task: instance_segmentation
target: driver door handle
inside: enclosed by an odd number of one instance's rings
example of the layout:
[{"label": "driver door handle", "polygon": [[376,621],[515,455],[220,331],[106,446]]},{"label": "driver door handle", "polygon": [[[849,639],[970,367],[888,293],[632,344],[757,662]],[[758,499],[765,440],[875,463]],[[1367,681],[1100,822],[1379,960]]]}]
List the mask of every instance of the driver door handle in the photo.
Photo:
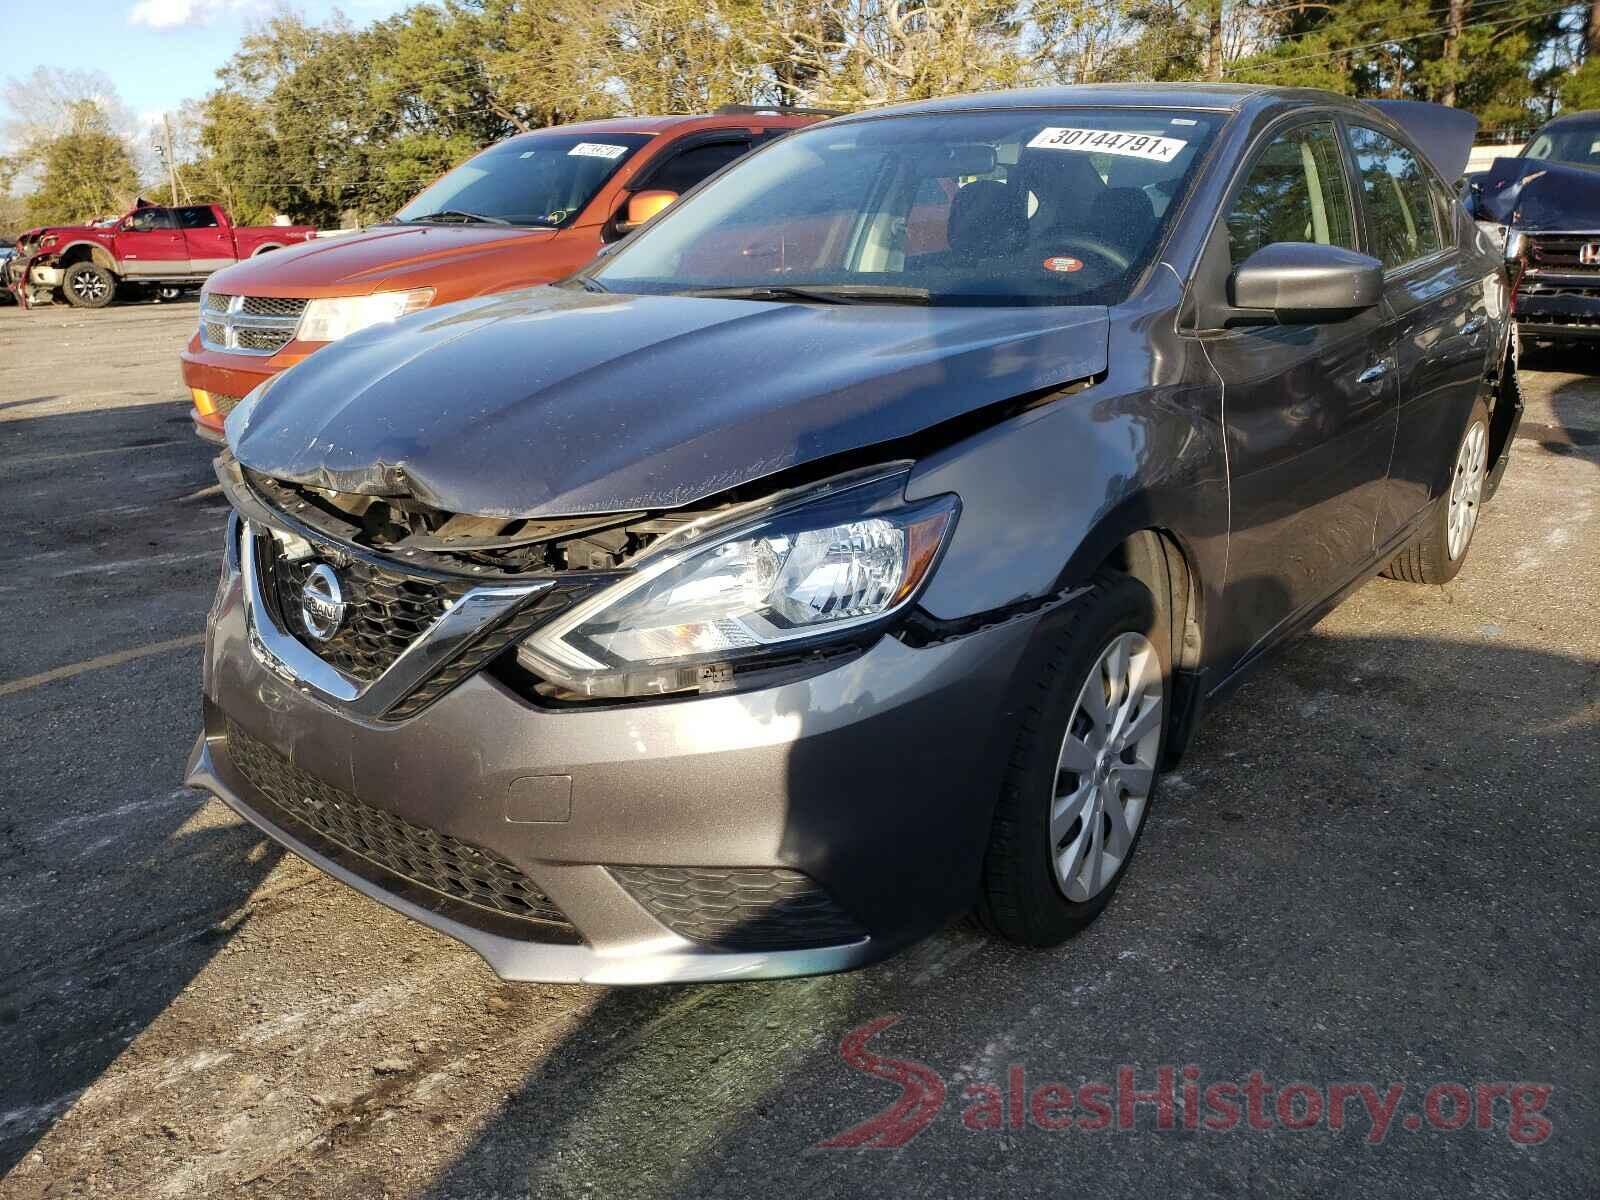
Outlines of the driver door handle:
[{"label": "driver door handle", "polygon": [[1482,330],[1487,324],[1487,318],[1480,314],[1462,326],[1461,333],[1464,336],[1471,336],[1476,334]]},{"label": "driver door handle", "polygon": [[1357,382],[1364,385],[1373,384],[1381,381],[1389,375],[1393,365],[1390,359],[1385,358],[1380,360],[1362,372],[1357,378]]}]

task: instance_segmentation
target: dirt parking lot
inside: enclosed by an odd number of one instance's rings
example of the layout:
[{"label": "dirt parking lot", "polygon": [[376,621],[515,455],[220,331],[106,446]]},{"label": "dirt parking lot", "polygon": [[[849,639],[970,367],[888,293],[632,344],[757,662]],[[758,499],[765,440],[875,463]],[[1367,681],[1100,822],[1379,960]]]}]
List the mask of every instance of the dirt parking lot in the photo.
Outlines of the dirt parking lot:
[{"label": "dirt parking lot", "polygon": [[[502,985],[472,953],[329,881],[178,781],[197,724],[200,642],[224,514],[205,447],[190,435],[175,354],[195,323],[193,304],[0,313],[0,983],[0,1196],[522,1197],[1120,1195],[1168,1185],[1181,1195],[1593,1196],[1600,1193],[1600,1068],[1595,1035],[1600,933],[1600,359],[1592,352],[1534,359],[1525,379],[1531,402],[1510,471],[1460,578],[1439,590],[1377,580],[1264,670],[1201,733],[1181,771],[1167,778],[1139,857],[1107,917],[1062,951],[1026,954],[955,928],[888,963],[856,974],[794,982],[635,990]],[[1136,1105],[1132,1130],[1050,1129],[1012,1095],[1105,1081],[1113,1110],[1122,1068],[1140,1091],[1159,1091],[1163,1066],[1200,1088],[1260,1075],[1270,1093],[1229,1128],[1160,1128],[1160,1104]],[[897,1148],[818,1147],[899,1098],[897,1070],[916,1080],[928,1124]],[[1337,1083],[1398,1097],[1385,1122],[1360,1101],[1293,1130]],[[925,1065],[926,1073],[840,1055],[850,1030],[898,1014],[869,1050]]]}]

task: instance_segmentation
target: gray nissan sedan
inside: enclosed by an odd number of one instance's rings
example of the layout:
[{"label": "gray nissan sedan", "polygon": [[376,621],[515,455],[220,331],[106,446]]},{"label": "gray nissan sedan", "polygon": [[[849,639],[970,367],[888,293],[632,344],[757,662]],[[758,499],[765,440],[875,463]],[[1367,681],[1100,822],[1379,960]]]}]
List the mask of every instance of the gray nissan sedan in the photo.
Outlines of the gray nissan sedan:
[{"label": "gray nissan sedan", "polygon": [[1519,420],[1504,263],[1451,193],[1472,136],[1472,119],[1428,105],[1369,105],[1318,92],[1215,85],[1045,89],[949,98],[831,120],[785,137],[730,166],[563,284],[454,303],[351,336],[258,388],[231,415],[218,471],[234,509],[204,657],[204,724],[187,776],[327,873],[477,950],[505,979],[611,983],[747,979],[846,970],[881,958],[972,910],[994,934],[1035,948],[1056,945],[1105,909],[1152,814],[1159,773],[1177,759],[1200,719],[1247,671],[1376,573],[1436,585],[1459,571]]}]

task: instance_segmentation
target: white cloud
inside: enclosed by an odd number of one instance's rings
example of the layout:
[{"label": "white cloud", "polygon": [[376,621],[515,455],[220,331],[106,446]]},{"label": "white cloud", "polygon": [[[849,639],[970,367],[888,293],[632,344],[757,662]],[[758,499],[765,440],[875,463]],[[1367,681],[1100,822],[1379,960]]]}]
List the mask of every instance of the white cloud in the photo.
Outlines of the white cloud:
[{"label": "white cloud", "polygon": [[203,24],[209,17],[214,5],[210,0],[138,0],[130,12],[128,20],[132,25],[144,25],[157,30],[176,29],[184,26]]}]

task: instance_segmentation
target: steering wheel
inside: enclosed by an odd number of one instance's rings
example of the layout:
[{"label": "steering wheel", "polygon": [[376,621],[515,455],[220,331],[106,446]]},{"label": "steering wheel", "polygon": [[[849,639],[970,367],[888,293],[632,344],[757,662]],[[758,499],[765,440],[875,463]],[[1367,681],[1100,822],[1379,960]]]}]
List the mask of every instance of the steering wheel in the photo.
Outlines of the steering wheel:
[{"label": "steering wheel", "polygon": [[1053,251],[1057,245],[1064,247],[1065,251],[1053,253],[1052,257],[1064,256],[1068,253],[1075,257],[1081,252],[1090,254],[1111,264],[1116,275],[1131,269],[1132,259],[1126,252],[1102,240],[1085,234],[1068,233],[1048,239]]}]

